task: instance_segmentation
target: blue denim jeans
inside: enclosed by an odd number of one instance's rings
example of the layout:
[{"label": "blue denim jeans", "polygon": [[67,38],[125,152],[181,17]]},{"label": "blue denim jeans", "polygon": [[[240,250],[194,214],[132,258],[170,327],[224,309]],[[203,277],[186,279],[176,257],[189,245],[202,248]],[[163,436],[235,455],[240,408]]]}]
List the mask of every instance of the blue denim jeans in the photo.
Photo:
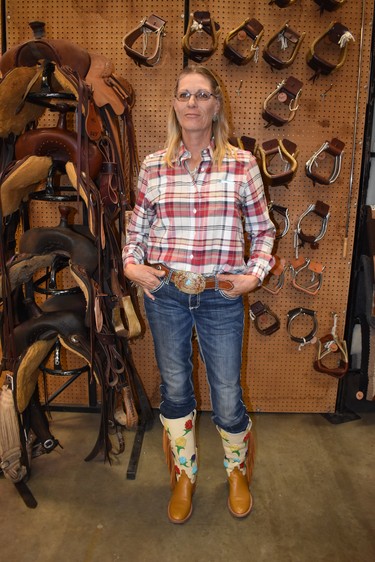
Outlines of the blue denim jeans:
[{"label": "blue denim jeans", "polygon": [[209,289],[197,295],[189,295],[180,291],[167,278],[153,291],[154,301],[145,295],[144,299],[146,314],[153,338],[156,358],[161,377],[161,396],[160,411],[164,417],[173,419],[184,417],[196,408],[196,401],[193,380],[192,345],[193,327],[197,336],[200,353],[205,366],[210,392],[214,423],[228,432],[237,433],[245,430],[249,422],[249,417],[242,399],[242,390],[240,380],[244,323],[243,297],[229,298],[219,290]]}]

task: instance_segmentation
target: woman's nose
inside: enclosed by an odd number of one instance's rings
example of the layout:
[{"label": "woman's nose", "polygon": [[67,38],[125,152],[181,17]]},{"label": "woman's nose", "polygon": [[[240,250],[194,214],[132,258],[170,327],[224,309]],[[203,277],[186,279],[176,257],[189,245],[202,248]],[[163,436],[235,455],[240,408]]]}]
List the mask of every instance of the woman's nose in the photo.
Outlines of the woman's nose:
[{"label": "woman's nose", "polygon": [[195,106],[197,104],[197,100],[196,99],[195,94],[191,94],[188,101],[188,105],[191,106]]}]

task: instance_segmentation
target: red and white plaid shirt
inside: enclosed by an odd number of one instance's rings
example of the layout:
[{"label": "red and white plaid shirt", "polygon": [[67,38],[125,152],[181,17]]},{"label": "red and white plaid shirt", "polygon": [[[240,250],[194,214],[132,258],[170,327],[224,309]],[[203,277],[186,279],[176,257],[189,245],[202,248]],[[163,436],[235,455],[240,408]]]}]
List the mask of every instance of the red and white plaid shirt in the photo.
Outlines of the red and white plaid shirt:
[{"label": "red and white plaid shirt", "polygon": [[[164,160],[165,150],[149,155],[144,161],[139,174],[137,202],[129,221],[127,232],[127,242],[123,250],[124,265],[130,263],[141,264],[146,261],[151,264],[161,262],[173,269],[196,272],[205,275],[214,275],[220,273],[243,273],[255,275],[261,282],[275,263],[271,253],[275,236],[275,226],[270,220],[260,172],[254,157],[247,151],[237,149],[236,158],[227,154],[219,171],[212,159],[212,145],[202,152],[202,160],[196,182],[184,166],[191,154],[181,145],[179,158],[173,167],[168,167]],[[251,239],[249,261],[244,262],[244,226]]]}]

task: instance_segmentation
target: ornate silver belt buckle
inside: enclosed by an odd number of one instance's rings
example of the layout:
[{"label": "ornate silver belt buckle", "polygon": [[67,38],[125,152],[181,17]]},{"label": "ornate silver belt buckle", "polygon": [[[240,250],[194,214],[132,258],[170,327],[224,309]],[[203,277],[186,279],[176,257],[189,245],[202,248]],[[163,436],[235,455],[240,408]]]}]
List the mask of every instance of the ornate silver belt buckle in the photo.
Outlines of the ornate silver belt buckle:
[{"label": "ornate silver belt buckle", "polygon": [[174,283],[177,288],[182,292],[188,294],[198,294],[204,291],[206,283],[205,278],[203,275],[192,272],[177,271],[174,275]]}]

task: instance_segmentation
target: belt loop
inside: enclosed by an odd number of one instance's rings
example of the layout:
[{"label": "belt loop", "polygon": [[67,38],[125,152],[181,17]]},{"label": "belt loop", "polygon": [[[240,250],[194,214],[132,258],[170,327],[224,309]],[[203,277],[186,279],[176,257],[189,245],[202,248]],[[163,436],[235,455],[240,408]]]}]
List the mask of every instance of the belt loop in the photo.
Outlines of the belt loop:
[{"label": "belt loop", "polygon": [[168,274],[169,275],[164,276],[165,282],[165,284],[169,284],[172,276],[173,274],[173,269],[169,269]]},{"label": "belt loop", "polygon": [[218,276],[216,273],[214,277],[215,279],[215,291],[218,291],[219,289],[219,281]]}]

